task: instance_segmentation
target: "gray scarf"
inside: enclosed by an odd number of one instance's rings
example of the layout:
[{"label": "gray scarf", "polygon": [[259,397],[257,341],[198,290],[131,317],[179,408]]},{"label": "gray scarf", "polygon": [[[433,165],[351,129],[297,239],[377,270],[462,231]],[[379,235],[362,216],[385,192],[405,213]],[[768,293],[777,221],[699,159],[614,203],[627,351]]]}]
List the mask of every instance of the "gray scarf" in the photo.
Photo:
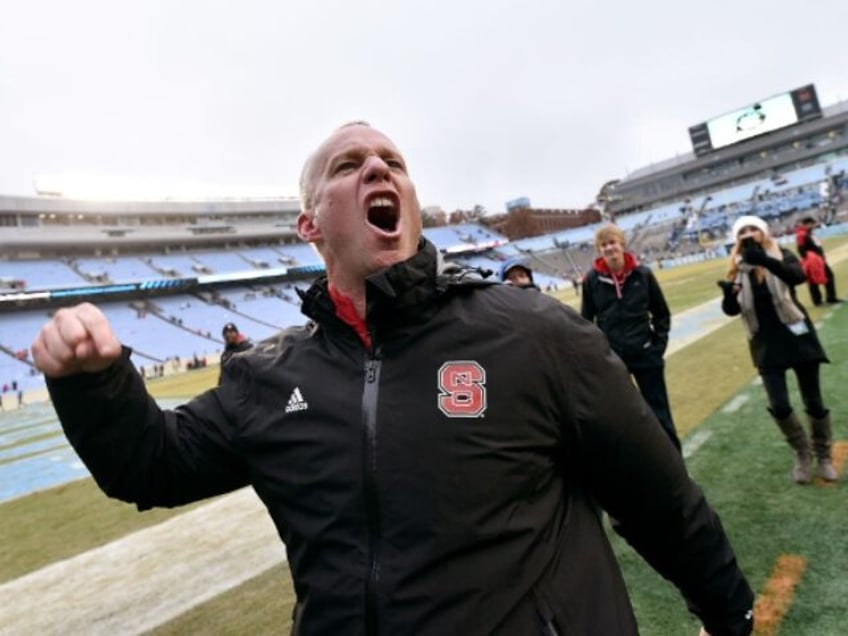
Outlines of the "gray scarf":
[{"label": "gray scarf", "polygon": [[[796,333],[803,333],[804,315],[792,300],[789,288],[784,282],[763,267],[766,284],[778,317],[780,321]],[[749,339],[758,331],[759,323],[754,306],[753,292],[750,274],[756,267],[741,261],[738,265],[739,273],[736,281],[741,287],[737,298],[740,304],[742,317]],[[778,246],[773,245],[766,250],[769,256],[782,261],[784,256]]]}]

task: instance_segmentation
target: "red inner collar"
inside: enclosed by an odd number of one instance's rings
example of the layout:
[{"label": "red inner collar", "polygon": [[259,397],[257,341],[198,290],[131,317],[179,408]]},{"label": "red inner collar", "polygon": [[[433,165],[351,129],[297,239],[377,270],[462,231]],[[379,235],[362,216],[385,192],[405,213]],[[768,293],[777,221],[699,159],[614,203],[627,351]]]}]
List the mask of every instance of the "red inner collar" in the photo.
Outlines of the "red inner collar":
[{"label": "red inner collar", "polygon": [[359,338],[367,349],[371,349],[372,344],[371,337],[364,318],[359,316],[354,303],[350,298],[339,291],[332,285],[328,285],[328,289],[330,297],[334,304],[336,315],[339,319],[353,328]]}]

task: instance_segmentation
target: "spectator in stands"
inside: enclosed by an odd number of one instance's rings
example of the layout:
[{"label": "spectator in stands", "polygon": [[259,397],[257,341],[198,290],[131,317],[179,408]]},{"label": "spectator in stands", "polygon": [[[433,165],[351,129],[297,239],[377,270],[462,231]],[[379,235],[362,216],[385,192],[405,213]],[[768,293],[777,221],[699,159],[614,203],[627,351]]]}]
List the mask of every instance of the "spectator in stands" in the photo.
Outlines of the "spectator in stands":
[{"label": "spectator in stands", "polygon": [[830,413],[823,402],[819,374],[820,364],[829,362],[803,305],[798,302],[794,287],[804,282],[804,273],[798,260],[790,251],[782,248],[771,237],[767,223],[757,216],[741,216],[734,224],[732,232],[735,242],[731,252],[727,277],[718,283],[723,291],[722,309],[728,316],[740,315],[746,329],[752,359],[758,370],[769,401],[769,411],[795,453],[795,461],[792,473],[795,482],[801,484],[809,483],[812,477],[810,444],[805,431],[791,405],[786,380],[786,370],[794,370],[811,427],[812,449],[818,461],[818,475],[828,481],[835,481],[838,476],[831,459],[832,431]]},{"label": "spectator in stands", "polygon": [[596,510],[600,504],[618,519],[620,531],[654,567],[679,587],[712,635],[746,635],[752,630],[752,594],[719,521],[599,331],[555,299],[483,280],[476,270],[443,263],[434,245],[422,237],[421,209],[403,157],[391,140],[364,123],[338,128],[308,159],[301,177],[302,209],[297,222],[299,236],[316,246],[327,272],[300,296],[309,322],[228,361],[221,384],[175,410],[161,410],[149,395],[101,311],[89,304],[59,310],[36,338],[33,351],[69,440],[108,494],[146,507],[179,505],[252,484],[268,508],[285,544],[298,597],[293,617],[295,633],[475,634],[592,633],[616,636],[638,633],[623,580]]},{"label": "spectator in stands", "polygon": [[518,258],[505,260],[500,269],[500,279],[505,284],[523,288],[530,288],[539,290],[538,286],[534,284],[532,269]]},{"label": "spectator in stands", "polygon": [[237,353],[249,350],[253,346],[252,342],[240,333],[236,325],[231,322],[227,322],[222,329],[222,335],[225,343],[225,347],[221,354],[220,359],[219,385],[223,377],[224,366],[233,355]]},{"label": "spectator in stands", "polygon": [[595,245],[598,255],[590,271],[584,275],[581,314],[588,320],[596,323],[606,335],[613,350],[622,360],[638,385],[640,391],[676,448],[680,451],[681,445],[673,422],[664,375],[664,355],[668,342],[671,320],[670,312],[658,282],[649,268],[638,263],[635,257],[625,250],[625,235],[619,227],[613,224],[605,224],[595,233]]},{"label": "spectator in stands", "polygon": [[833,304],[844,302],[836,295],[835,280],[833,272],[827,263],[824,250],[820,241],[812,234],[818,222],[812,217],[804,217],[796,231],[796,237],[798,252],[807,267],[806,268],[808,286],[812,302],[817,306],[822,304],[822,295],[819,286],[820,282],[814,273],[815,265],[811,265],[806,261],[820,258],[824,270],[825,302]]}]

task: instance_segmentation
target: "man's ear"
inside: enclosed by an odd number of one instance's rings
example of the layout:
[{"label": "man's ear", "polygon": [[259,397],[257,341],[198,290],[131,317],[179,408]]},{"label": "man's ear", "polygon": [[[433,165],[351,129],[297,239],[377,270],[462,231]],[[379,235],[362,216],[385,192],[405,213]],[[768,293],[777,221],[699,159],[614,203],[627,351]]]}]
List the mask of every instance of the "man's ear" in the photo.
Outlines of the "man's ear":
[{"label": "man's ear", "polygon": [[310,211],[304,211],[299,214],[297,221],[297,231],[300,238],[307,242],[313,242],[321,236],[320,228],[315,224],[314,214]]}]

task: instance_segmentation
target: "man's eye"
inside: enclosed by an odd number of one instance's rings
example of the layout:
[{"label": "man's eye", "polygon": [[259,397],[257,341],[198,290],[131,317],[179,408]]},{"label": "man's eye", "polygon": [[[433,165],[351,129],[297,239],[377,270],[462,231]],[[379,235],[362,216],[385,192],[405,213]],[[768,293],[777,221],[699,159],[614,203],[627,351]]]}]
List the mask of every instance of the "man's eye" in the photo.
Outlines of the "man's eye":
[{"label": "man's eye", "polygon": [[402,161],[398,159],[389,158],[385,160],[385,161],[388,166],[394,169],[405,171],[405,166]]},{"label": "man's eye", "polygon": [[333,170],[333,174],[337,174],[354,170],[356,166],[355,162],[351,161],[344,161],[337,164],[336,165]]}]

